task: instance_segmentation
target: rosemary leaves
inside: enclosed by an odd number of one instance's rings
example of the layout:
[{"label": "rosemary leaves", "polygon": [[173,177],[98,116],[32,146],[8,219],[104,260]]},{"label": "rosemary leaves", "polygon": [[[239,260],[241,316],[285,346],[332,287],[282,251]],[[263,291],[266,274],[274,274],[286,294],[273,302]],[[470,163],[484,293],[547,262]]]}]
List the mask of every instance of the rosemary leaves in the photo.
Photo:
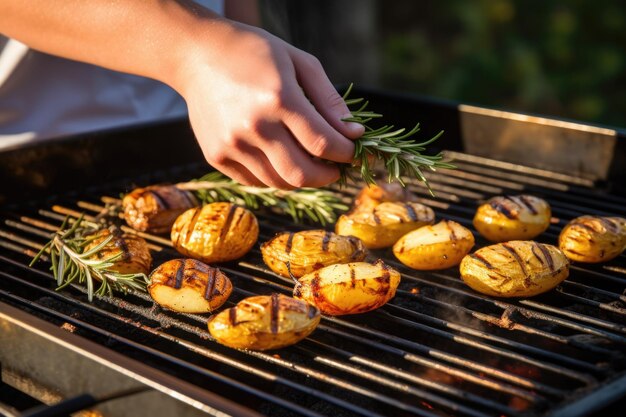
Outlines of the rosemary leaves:
[{"label": "rosemary leaves", "polygon": [[291,216],[295,222],[301,222],[305,219],[324,225],[334,223],[337,218],[337,212],[346,211],[349,207],[341,202],[339,194],[326,190],[310,188],[305,188],[289,191],[272,188],[245,186],[229,178],[218,172],[212,172],[196,180],[177,184],[177,188],[194,192],[195,196],[204,204],[221,201],[225,201],[244,206],[252,210],[257,209],[262,206],[274,208]]},{"label": "rosemary leaves", "polygon": [[340,183],[345,184],[348,178],[354,179],[355,170],[367,184],[375,184],[374,174],[370,165],[371,158],[382,161],[388,174],[388,182],[396,181],[404,186],[403,176],[413,177],[424,183],[433,197],[433,192],[423,172],[424,168],[434,171],[438,168],[455,169],[455,165],[444,161],[444,156],[442,152],[435,155],[426,155],[422,154],[426,147],[438,139],[443,134],[443,130],[432,138],[422,142],[418,142],[413,138],[419,130],[419,123],[410,130],[403,128],[397,129],[392,125],[387,125],[377,128],[371,127],[368,123],[374,119],[383,118],[381,114],[367,110],[369,102],[361,98],[349,99],[352,88],[352,83],[343,97],[346,103],[351,110],[352,117],[343,120],[361,124],[366,128],[363,136],[355,141],[355,151],[353,164],[340,164],[341,176]]},{"label": "rosemary leaves", "polygon": [[52,271],[57,283],[59,290],[73,283],[86,285],[89,302],[93,300],[93,295],[112,295],[114,291],[126,293],[133,290],[145,292],[148,281],[147,275],[149,271],[151,259],[146,243],[139,237],[123,235],[114,227],[102,229],[101,225],[87,221],[81,216],[67,229],[70,218],[66,218],[62,225],[52,238],[31,261],[30,266],[37,262],[45,252],[49,251]]}]

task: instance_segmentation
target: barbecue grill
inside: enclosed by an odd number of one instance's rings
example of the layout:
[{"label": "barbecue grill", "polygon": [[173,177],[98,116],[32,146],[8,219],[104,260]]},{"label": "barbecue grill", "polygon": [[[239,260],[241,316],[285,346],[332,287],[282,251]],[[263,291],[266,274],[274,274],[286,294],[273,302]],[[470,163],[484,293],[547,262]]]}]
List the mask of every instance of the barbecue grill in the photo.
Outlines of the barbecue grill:
[{"label": "barbecue grill", "polygon": [[[206,329],[207,315],[182,314],[160,309],[143,293],[98,298],[89,304],[84,289],[76,284],[57,292],[46,262],[29,269],[28,262],[66,216],[97,215],[105,205],[136,186],[187,180],[207,172],[187,122],[180,120],[69,138],[0,154],[0,406],[0,414],[72,398],[108,416],[157,415],[390,416],[578,416],[619,414],[626,392],[626,255],[601,265],[572,264],[569,278],[552,292],[528,299],[496,299],[475,292],[461,282],[457,268],[434,272],[412,271],[396,261],[390,250],[373,251],[370,259],[381,258],[403,273],[396,298],[378,311],[353,316],[325,317],[313,335],[291,347],[269,352],[236,351],[215,343]],[[398,125],[408,125],[416,119],[424,121],[424,138],[444,126],[447,132],[435,145],[449,151],[459,169],[427,174],[437,198],[432,198],[422,184],[409,181],[409,187],[442,218],[454,220],[473,230],[471,220],[477,206],[492,195],[528,193],[546,199],[553,209],[554,223],[536,240],[554,245],[560,230],[570,219],[584,214],[626,216],[625,169],[626,139],[621,131],[432,100],[363,90],[357,92]],[[272,273],[262,262],[258,245],[244,259],[219,266],[232,280],[235,288],[227,307],[252,294],[291,293],[291,281]],[[303,230],[313,225],[298,225],[271,211],[259,211],[260,241],[269,240],[276,232]],[[156,264],[178,256],[167,237],[140,233],[150,244]],[[351,202],[359,183],[338,190]],[[476,233],[477,248],[489,244]]]}]

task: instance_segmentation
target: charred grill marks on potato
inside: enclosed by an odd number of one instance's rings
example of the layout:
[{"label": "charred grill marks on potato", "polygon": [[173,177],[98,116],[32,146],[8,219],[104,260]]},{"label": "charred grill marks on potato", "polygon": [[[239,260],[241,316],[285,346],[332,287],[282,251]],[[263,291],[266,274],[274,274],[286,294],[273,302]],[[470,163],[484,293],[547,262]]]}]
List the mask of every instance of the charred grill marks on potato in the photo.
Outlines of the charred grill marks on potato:
[{"label": "charred grill marks on potato", "polygon": [[535,215],[538,214],[537,208],[533,205],[532,201],[525,195],[520,195],[519,198],[523,205],[531,211],[531,213]]},{"label": "charred grill marks on potato", "polygon": [[320,292],[320,276],[319,271],[316,271],[313,278],[311,282],[311,293],[312,293],[315,304],[320,305],[320,299],[324,297],[322,295]]},{"label": "charred grill marks on potato", "polygon": [[159,194],[158,189],[159,188],[154,188],[149,190],[150,193],[153,197],[157,203],[157,205],[161,207],[166,210],[170,208],[170,206],[168,202],[167,203],[167,198],[165,198]]},{"label": "charred grill marks on potato", "polygon": [[454,229],[450,224],[451,223],[447,220],[444,220],[445,223],[450,233],[450,240],[452,241],[456,241],[457,239]]},{"label": "charred grill marks on potato", "polygon": [[[194,212],[193,216],[191,220],[186,227],[187,232],[185,240],[186,244],[187,243],[189,242],[194,230],[196,224],[199,218],[202,211],[202,209],[200,208],[196,208]],[[179,235],[179,240],[182,233],[182,229]],[[182,228],[185,229],[185,227]],[[177,244],[178,246],[178,241]]]},{"label": "charred grill marks on potato", "polygon": [[524,276],[525,283],[528,284],[530,283],[529,276],[523,261],[522,259],[515,249],[507,244],[508,243],[503,243],[502,246],[505,250],[511,254],[511,255],[519,265],[521,269],[521,271]]},{"label": "charred grill marks on potato", "polygon": [[278,332],[279,316],[279,310],[280,306],[278,297],[279,297],[277,293],[273,293],[271,296],[271,300],[270,323],[270,330],[272,334],[276,334]]},{"label": "charred grill marks on potato", "polygon": [[[123,234],[121,230],[116,227],[114,227],[111,233],[114,237],[114,246],[120,249],[122,256],[121,260],[125,262],[129,260],[131,254],[127,243]],[[132,238],[130,235],[126,237],[130,239]]]},{"label": "charred grill marks on potato", "polygon": [[213,295],[215,289],[216,281],[216,277],[217,269],[215,268],[209,268],[208,275],[207,283],[205,292],[204,297],[207,300],[211,299]]},{"label": "charred grill marks on potato", "polygon": [[355,288],[356,284],[356,272],[353,266],[351,264],[350,267],[350,273],[351,287],[354,288]]},{"label": "charred grill marks on potato", "polygon": [[611,219],[604,217],[596,217],[600,223],[604,226],[606,230],[612,233],[617,233],[618,231],[618,225],[614,223]]},{"label": "charred grill marks on potato", "polygon": [[488,269],[493,270],[494,268],[492,264],[486,259],[481,255],[477,253],[473,253],[475,254],[468,255],[472,258],[475,259],[485,265]]},{"label": "charred grill marks on potato", "polygon": [[188,207],[193,207],[197,205],[197,203],[189,192],[175,188],[183,197],[188,204]]},{"label": "charred grill marks on potato", "polygon": [[[229,209],[226,219],[222,227],[220,234],[220,239],[222,239],[227,236],[228,232],[230,229],[233,218],[238,206],[232,204]],[[245,212],[242,212],[239,221],[243,217],[244,213]]]},{"label": "charred grill marks on potato", "polygon": [[290,232],[286,243],[285,249],[285,253],[288,254],[291,252],[292,248],[293,241],[295,234],[294,232]]},{"label": "charred grill marks on potato", "polygon": [[498,200],[490,202],[490,206],[497,211],[505,215],[507,218],[512,219],[516,219],[517,217],[517,213],[514,213],[508,206],[507,208],[506,200]]},{"label": "charred grill marks on potato", "polygon": [[[544,261],[540,255],[536,252],[536,248],[540,247],[539,246],[538,243],[534,242],[531,248],[531,250],[536,259],[543,265],[544,263]],[[545,257],[545,252],[544,255]]]},{"label": "charred grill marks on potato", "polygon": [[548,266],[550,270],[550,272],[554,272],[554,262],[552,256],[545,246],[539,243],[536,243],[536,245],[541,251],[548,264]]},{"label": "charred grill marks on potato", "polygon": [[350,258],[350,260],[352,260],[361,259],[365,252],[362,245],[361,241],[357,238],[349,235],[348,239],[350,240],[351,246],[355,249],[352,254]]},{"label": "charred grill marks on potato", "polygon": [[386,295],[389,291],[390,287],[391,275],[389,270],[385,267],[383,267],[383,272],[381,276],[374,279],[376,280],[376,281],[382,284],[375,292],[377,294]]},{"label": "charred grill marks on potato", "polygon": [[412,222],[416,222],[418,221],[418,217],[416,212],[414,208],[411,204],[407,203],[404,203],[404,207],[406,208],[407,213],[409,217]]},{"label": "charred grill marks on potato", "polygon": [[326,231],[323,237],[322,242],[322,250],[323,252],[327,252],[330,239],[332,234],[328,231]]},{"label": "charred grill marks on potato", "polygon": [[237,306],[235,306],[229,309],[229,321],[231,326],[235,326],[238,324],[237,319]]},{"label": "charred grill marks on potato", "polygon": [[[173,288],[178,289],[182,288],[183,277],[184,279],[185,266],[186,262],[184,261],[180,261],[179,265],[176,271],[175,278],[175,280]],[[168,279],[168,283],[169,285],[169,281]]]},{"label": "charred grill marks on potato", "polygon": [[372,213],[374,220],[376,224],[381,224],[381,220],[379,216],[378,215],[377,211],[377,207],[374,207],[372,211]]},{"label": "charred grill marks on potato", "polygon": [[589,224],[583,221],[582,221],[580,222],[573,223],[573,226],[577,226],[590,231],[593,233],[599,232],[598,231],[596,228]]}]

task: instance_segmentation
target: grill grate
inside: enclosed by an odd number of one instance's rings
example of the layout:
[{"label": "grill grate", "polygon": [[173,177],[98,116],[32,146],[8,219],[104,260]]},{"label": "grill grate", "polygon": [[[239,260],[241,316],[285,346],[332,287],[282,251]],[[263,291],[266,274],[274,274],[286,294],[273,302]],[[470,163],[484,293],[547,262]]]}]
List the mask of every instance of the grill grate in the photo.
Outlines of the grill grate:
[{"label": "grill grate", "polygon": [[[565,403],[578,402],[574,412],[567,408],[567,415],[585,415],[611,396],[606,392],[626,393],[626,362],[623,354],[626,343],[626,255],[603,265],[573,265],[568,279],[550,293],[528,299],[503,301],[473,292],[460,281],[457,268],[436,272],[412,271],[400,265],[389,251],[373,251],[372,258],[381,257],[402,273],[402,283],[393,302],[375,312],[349,317],[325,317],[316,331],[302,343],[276,352],[239,352],[214,343],[206,329],[206,316],[172,313],[155,307],[147,295],[131,295],[121,298],[103,297],[88,305],[83,288],[76,286],[57,292],[51,276],[42,265],[28,269],[29,260],[68,214],[74,216],[83,211],[93,215],[104,206],[98,195],[88,192],[59,200],[51,209],[26,207],[3,214],[3,224],[0,230],[0,299],[59,325],[70,323],[76,333],[261,412],[274,415],[355,415],[488,416],[557,415]],[[453,152],[459,170],[430,174],[429,179],[438,199],[432,199],[420,184],[411,183],[411,189],[442,218],[452,219],[472,229],[471,220],[478,203],[496,194],[529,193],[548,200],[558,221],[537,239],[554,245],[560,230],[572,217],[587,214],[626,216],[626,198],[597,189],[587,180]],[[249,295],[273,292],[291,293],[291,281],[272,273],[264,266],[257,248],[243,260],[221,266],[233,281],[235,290],[227,307]],[[307,228],[270,213],[260,213],[261,241],[269,240],[276,232]],[[178,256],[167,239],[142,233],[152,247],[156,263]],[[358,188],[348,187],[341,190],[350,202]],[[476,233],[477,248],[489,244]],[[113,187],[106,191],[111,196],[125,189]],[[148,184],[165,178],[146,179]]]}]

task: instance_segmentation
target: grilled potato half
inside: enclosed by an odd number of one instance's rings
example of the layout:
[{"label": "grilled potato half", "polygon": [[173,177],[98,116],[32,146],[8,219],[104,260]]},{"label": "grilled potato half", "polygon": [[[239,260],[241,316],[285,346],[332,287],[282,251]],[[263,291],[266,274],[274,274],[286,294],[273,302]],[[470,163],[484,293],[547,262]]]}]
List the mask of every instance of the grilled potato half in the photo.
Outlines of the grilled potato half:
[{"label": "grilled potato half", "polygon": [[406,266],[419,270],[433,270],[449,268],[460,263],[463,257],[469,253],[475,242],[474,237],[470,230],[453,221],[444,220],[434,225],[425,226],[410,232],[400,238],[393,247],[394,255]]},{"label": "grilled potato half", "polygon": [[148,276],[152,262],[152,257],[146,242],[144,239],[136,235],[123,233],[118,228],[111,228],[98,231],[93,237],[94,239],[84,248],[84,254],[99,245],[112,236],[111,240],[99,251],[90,258],[95,259],[106,259],[121,254],[121,256],[112,266],[106,269],[123,274],[143,273]]},{"label": "grilled potato half", "polygon": [[150,276],[150,283],[148,287],[148,291],[156,303],[173,311],[189,313],[202,313],[211,312],[223,305],[230,295],[233,287],[228,277],[218,269],[209,266],[200,261],[193,259],[175,259],[166,262],[154,269]]},{"label": "grilled potato half", "polygon": [[546,230],[550,224],[551,214],[550,206],[545,200],[529,195],[520,195],[516,196],[498,196],[492,198],[478,208],[473,221],[476,230],[487,239],[493,242],[502,242],[512,240],[525,240],[534,238]]},{"label": "grilled potato half", "polygon": [[144,188],[139,188],[132,191],[123,198],[122,204],[124,212],[124,218],[129,226],[136,230],[159,234],[169,232],[176,218],[185,211],[199,205],[198,201],[191,192],[179,189],[172,185],[157,185]]},{"label": "grilled potato half", "polygon": [[366,257],[366,249],[360,239],[350,236],[341,236],[325,230],[309,230],[292,233],[280,233],[269,241],[261,245],[261,250],[265,263],[275,272],[285,277],[290,277],[289,271],[294,277],[300,277],[328,265],[360,261]]},{"label": "grilled potato half", "polygon": [[387,266],[381,259],[374,264],[363,262],[340,264],[328,266],[300,278],[294,289],[294,297],[303,300],[317,307],[322,313],[330,315],[341,315],[362,313],[376,309],[382,306],[395,296],[396,290],[400,282],[400,274],[395,270]]},{"label": "grilled potato half", "polygon": [[226,202],[210,203],[200,208],[194,208],[185,212],[176,219],[171,232],[171,239],[176,250],[182,254],[208,263],[229,261],[240,258],[248,252],[256,242],[258,238],[259,229],[257,220],[253,213],[242,207]]},{"label": "grilled potato half", "polygon": [[370,249],[374,249],[390,247],[403,235],[420,227],[434,223],[435,215],[431,208],[416,202],[384,202],[377,205],[357,208],[350,213],[340,216],[336,224],[335,231],[338,235],[349,236],[354,236],[362,240],[365,246]]},{"label": "grilled potato half", "polygon": [[559,247],[568,258],[575,261],[589,263],[596,263],[610,260],[620,255],[626,248],[626,219],[618,217],[607,217],[583,216],[575,219],[565,226],[559,237]]},{"label": "grilled potato half", "polygon": [[484,247],[472,254],[465,256],[460,265],[461,277],[465,283],[475,290],[484,294],[499,297],[528,297],[543,293],[552,289],[568,277],[569,271],[569,261],[561,251],[554,246],[530,241],[512,241]]},{"label": "grilled potato half", "polygon": [[314,331],[321,318],[319,310],[303,301],[277,294],[273,294],[269,296],[255,296],[244,299],[235,306],[221,312],[210,319],[208,325],[209,332],[220,343],[236,349],[267,350],[281,348],[298,342]]}]

